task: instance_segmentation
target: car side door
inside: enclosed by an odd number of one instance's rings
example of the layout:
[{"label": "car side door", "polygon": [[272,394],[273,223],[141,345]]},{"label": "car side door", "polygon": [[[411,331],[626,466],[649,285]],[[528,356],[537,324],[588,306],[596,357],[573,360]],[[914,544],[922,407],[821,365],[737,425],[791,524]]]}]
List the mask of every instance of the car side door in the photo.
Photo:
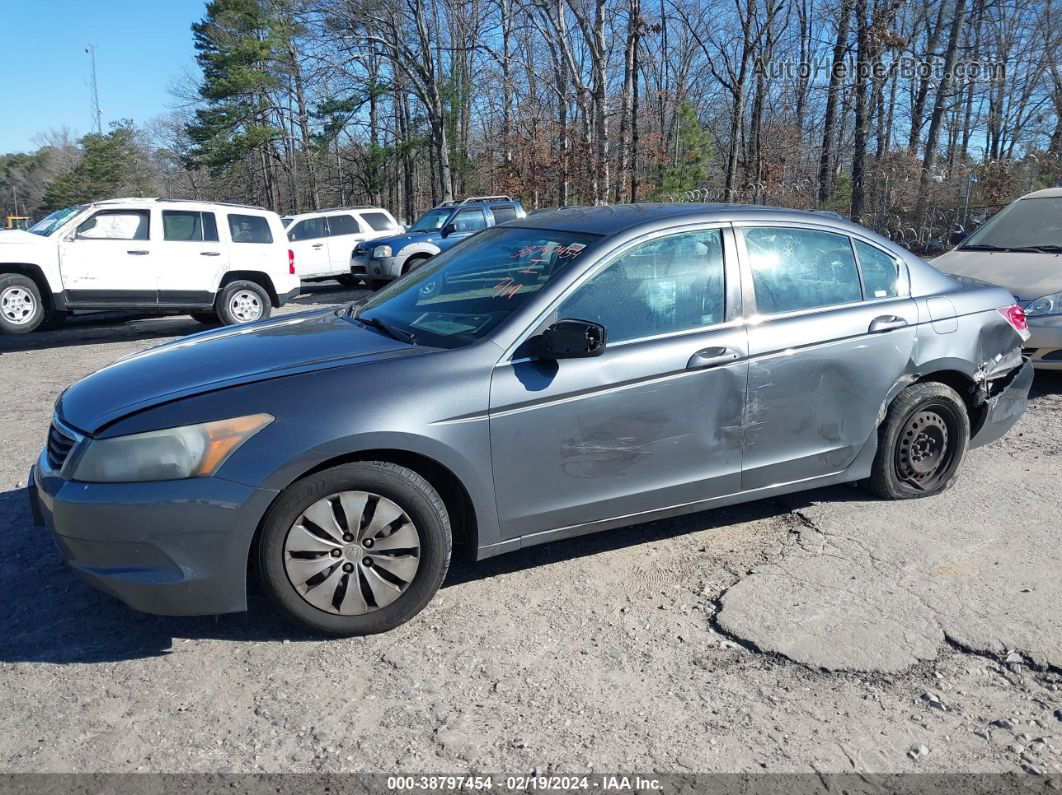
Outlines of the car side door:
[{"label": "car side door", "polygon": [[222,273],[227,269],[226,251],[219,238],[216,213],[210,211],[190,210],[163,210],[158,213],[161,238],[155,244],[155,254],[158,264],[158,300],[161,305],[188,307],[211,305]]},{"label": "car side door", "polygon": [[351,257],[356,244],[369,238],[368,231],[353,213],[343,213],[327,216],[328,230],[329,275],[349,274]]},{"label": "car side door", "polygon": [[294,254],[299,274],[301,278],[319,278],[328,275],[331,271],[330,253],[328,238],[329,231],[327,219],[321,216],[304,219],[296,223],[288,232],[290,247]]},{"label": "car side door", "polygon": [[136,208],[110,208],[97,210],[75,228],[60,245],[60,266],[68,304],[73,307],[150,306],[157,304],[158,263],[155,257],[155,243],[152,239],[151,210]]},{"label": "car side door", "polygon": [[749,312],[749,375],[745,418],[742,487],[743,491],[833,475],[847,469],[870,441],[887,398],[907,370],[916,339],[917,309],[910,297],[906,266],[896,257],[871,242],[823,226],[736,224]]},{"label": "car side door", "polygon": [[442,237],[437,244],[442,251],[448,248],[487,226],[487,220],[483,209],[478,207],[462,208],[454,213],[447,221],[442,229],[449,230],[446,237]]},{"label": "car side door", "polygon": [[593,358],[550,360],[528,355],[530,341],[497,364],[492,379],[490,409],[491,445],[499,519],[506,539],[591,524],[676,506],[687,506],[739,491],[742,429],[747,363],[746,331],[740,316],[739,278],[731,228],[718,226],[650,237],[631,244],[586,275],[533,328],[531,340],[554,320],[575,318],[603,324],[608,338],[603,353]]}]

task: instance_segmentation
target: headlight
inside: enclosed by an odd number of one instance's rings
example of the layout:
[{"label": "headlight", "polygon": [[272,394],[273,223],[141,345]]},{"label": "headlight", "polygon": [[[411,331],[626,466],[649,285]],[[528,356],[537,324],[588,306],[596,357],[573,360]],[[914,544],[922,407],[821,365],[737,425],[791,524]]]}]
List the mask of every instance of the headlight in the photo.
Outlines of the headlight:
[{"label": "headlight", "polygon": [[1041,316],[1062,314],[1062,292],[1056,293],[1041,297],[1033,301],[1026,307],[1025,311],[1027,316]]},{"label": "headlight", "polygon": [[91,440],[78,460],[71,476],[73,480],[88,482],[140,482],[211,476],[235,450],[275,418],[264,413],[101,440]]},{"label": "headlight", "polygon": [[392,256],[392,251],[390,246],[386,245],[382,245],[374,248],[372,252],[373,258],[386,258]]}]

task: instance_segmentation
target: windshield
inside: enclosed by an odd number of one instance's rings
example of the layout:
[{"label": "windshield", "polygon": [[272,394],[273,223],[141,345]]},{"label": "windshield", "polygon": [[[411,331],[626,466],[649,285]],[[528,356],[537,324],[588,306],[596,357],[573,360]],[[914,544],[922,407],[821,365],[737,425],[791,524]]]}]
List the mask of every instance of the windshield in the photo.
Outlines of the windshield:
[{"label": "windshield", "polygon": [[981,247],[990,247],[1010,250],[1015,249],[1057,248],[1062,246],[1062,197],[1046,197],[1022,199],[1013,203],[1001,211],[960,245],[959,250],[974,249]]},{"label": "windshield", "polygon": [[431,210],[426,213],[411,227],[409,231],[416,232],[424,232],[435,231],[441,228],[446,219],[452,213],[452,208],[439,208]]},{"label": "windshield", "polygon": [[464,346],[482,338],[518,310],[536,293],[563,272],[599,238],[594,235],[522,228],[493,227],[471,237],[449,250],[435,257],[422,267],[374,296],[362,306],[357,316],[365,321],[379,320],[429,346],[450,348]]},{"label": "windshield", "polygon": [[54,211],[39,221],[27,230],[32,233],[43,236],[48,236],[60,226],[67,218],[81,209],[82,205],[78,205]]}]

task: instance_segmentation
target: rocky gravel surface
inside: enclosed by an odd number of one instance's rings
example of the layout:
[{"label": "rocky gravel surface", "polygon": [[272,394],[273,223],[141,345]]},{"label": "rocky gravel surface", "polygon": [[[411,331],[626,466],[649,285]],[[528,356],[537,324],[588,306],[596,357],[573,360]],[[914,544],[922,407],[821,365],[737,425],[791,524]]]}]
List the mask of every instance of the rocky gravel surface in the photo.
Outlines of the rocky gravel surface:
[{"label": "rocky gravel surface", "polygon": [[[0,770],[8,772],[485,771],[507,773],[631,770],[666,772],[1019,772],[1062,787],[1062,551],[1062,377],[1038,374],[1028,414],[1006,439],[971,453],[957,487],[936,499],[903,503],[876,502],[854,488],[839,487],[668,520],[522,551],[478,564],[458,562],[436,599],[418,618],[391,633],[364,639],[324,640],[301,634],[273,616],[259,595],[248,614],[198,618],[144,616],[83,585],[66,570],[46,533],[32,526],[22,486],[46,434],[53,401],[66,385],[125,354],[202,327],[187,318],[145,318],[79,317],[62,330],[0,340],[0,639]],[[286,311],[349,300],[363,294],[321,285]]]}]

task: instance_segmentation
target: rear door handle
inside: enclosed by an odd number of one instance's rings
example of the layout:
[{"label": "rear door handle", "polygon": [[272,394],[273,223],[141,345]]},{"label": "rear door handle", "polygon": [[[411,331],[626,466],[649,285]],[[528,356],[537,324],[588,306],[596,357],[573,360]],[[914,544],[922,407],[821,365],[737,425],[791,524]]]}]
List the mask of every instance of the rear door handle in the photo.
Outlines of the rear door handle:
[{"label": "rear door handle", "polygon": [[742,357],[738,351],[728,347],[718,346],[702,349],[693,354],[689,360],[686,369],[691,370],[705,369],[737,361]]},{"label": "rear door handle", "polygon": [[134,255],[145,255],[149,254],[149,250],[127,250],[127,254]]},{"label": "rear door handle", "polygon": [[220,252],[208,251],[203,251],[199,253],[203,256],[209,256],[213,257],[220,256]]},{"label": "rear door handle", "polygon": [[322,243],[312,244],[312,248],[317,249],[318,249],[322,248],[324,244]]},{"label": "rear door handle", "polygon": [[871,322],[869,328],[869,333],[880,333],[902,328],[907,327],[908,323],[904,318],[893,315],[885,315],[874,318]]}]

